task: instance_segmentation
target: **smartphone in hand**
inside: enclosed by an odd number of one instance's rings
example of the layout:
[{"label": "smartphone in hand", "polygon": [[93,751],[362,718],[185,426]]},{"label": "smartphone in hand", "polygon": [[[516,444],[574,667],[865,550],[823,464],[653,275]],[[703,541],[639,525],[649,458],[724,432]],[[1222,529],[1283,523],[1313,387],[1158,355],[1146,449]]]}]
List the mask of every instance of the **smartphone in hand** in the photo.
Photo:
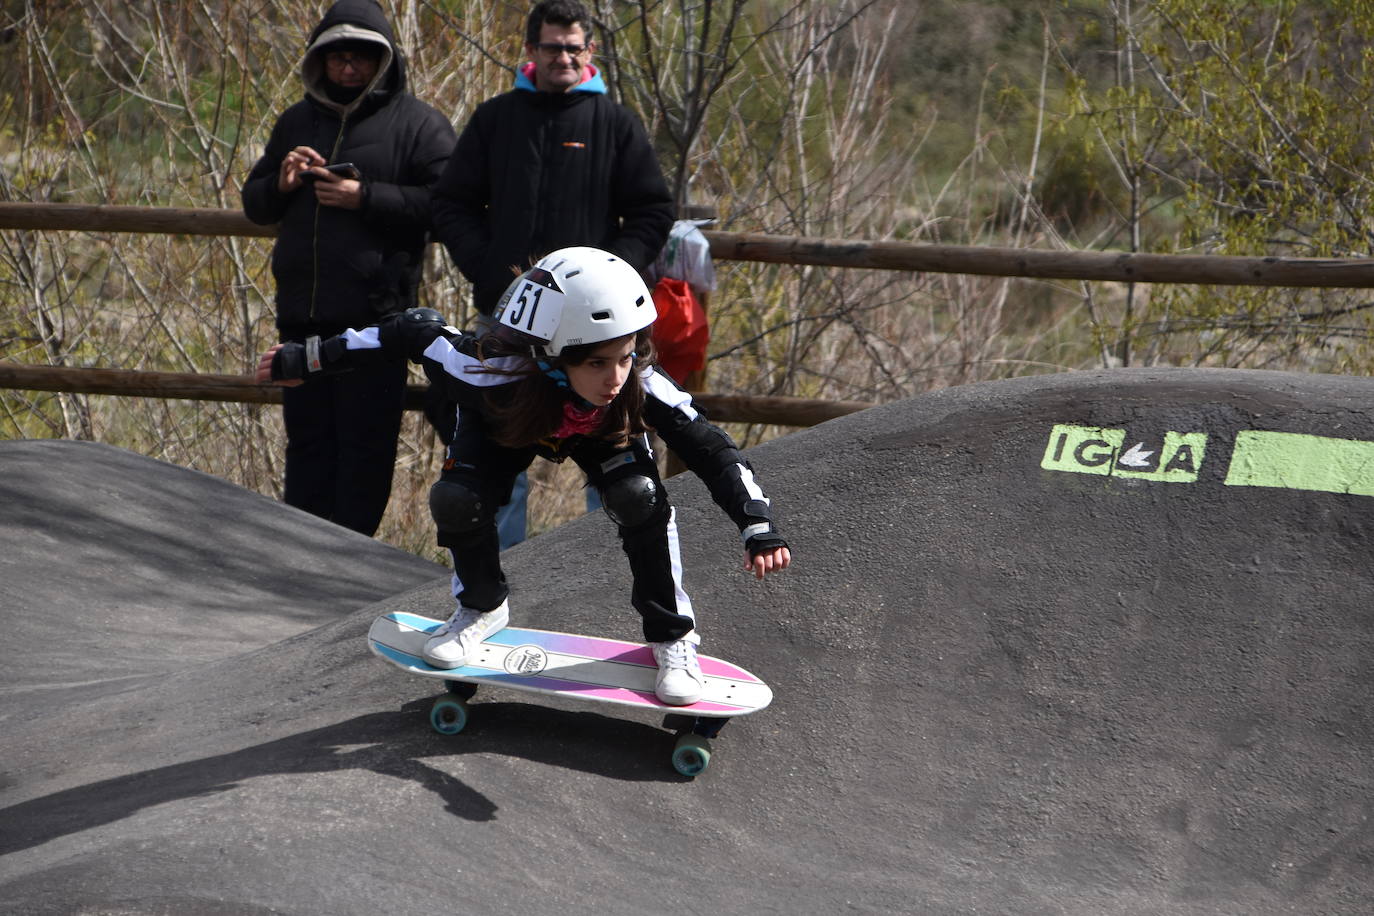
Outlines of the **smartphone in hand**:
[{"label": "smartphone in hand", "polygon": [[[353,179],[357,180],[361,178],[361,174],[357,167],[351,162],[345,162],[322,166],[325,170],[343,178]],[[317,180],[318,176],[311,171],[303,171],[300,175],[302,181],[311,182]]]}]

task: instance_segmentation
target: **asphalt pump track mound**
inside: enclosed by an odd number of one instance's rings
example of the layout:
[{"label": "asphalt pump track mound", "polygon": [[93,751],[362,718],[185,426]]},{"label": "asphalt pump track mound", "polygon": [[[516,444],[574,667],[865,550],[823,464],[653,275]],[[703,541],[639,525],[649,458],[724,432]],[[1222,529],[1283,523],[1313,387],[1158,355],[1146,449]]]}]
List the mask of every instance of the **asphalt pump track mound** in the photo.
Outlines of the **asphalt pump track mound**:
[{"label": "asphalt pump track mound", "polygon": [[[34,914],[499,913],[1365,914],[1374,909],[1374,833],[1371,828],[1374,644],[1370,551],[1374,516],[1374,382],[1358,379],[1238,371],[1123,370],[991,383],[941,391],[836,420],[750,451],[796,554],[794,569],[758,584],[740,571],[739,539],[694,479],[673,479],[688,579],[707,651],[740,662],[774,686],[774,706],[726,727],[709,771],[693,782],[667,765],[671,736],[650,719],[493,689],[479,693],[467,732],[446,739],[425,724],[435,687],[370,658],[362,635],[383,608],[446,616],[449,584],[439,568],[406,568],[416,579],[314,620],[243,622],[240,651],[182,621],[170,660],[158,661],[158,607],[200,608],[205,593],[172,573],[196,566],[189,534],[167,538],[226,485],[186,478],[162,506],[103,504],[114,523],[142,519],[122,542],[123,560],[84,580],[38,549],[6,562],[27,603],[5,604],[8,638],[0,644],[0,910]],[[612,525],[598,514],[509,550],[513,618],[524,625],[632,638],[638,630]],[[291,516],[293,553],[277,561],[255,547],[290,511],[247,495],[204,536],[224,569],[287,586],[340,559],[330,526]],[[100,625],[79,659],[61,650],[104,594],[136,591],[125,568],[158,582],[157,605]],[[44,489],[42,475],[2,511],[10,539],[42,541],[65,494]],[[331,567],[357,587],[399,557],[359,538],[350,562]],[[35,463],[84,462],[62,443],[22,443]],[[128,457],[128,486],[148,486],[160,464]]]}]

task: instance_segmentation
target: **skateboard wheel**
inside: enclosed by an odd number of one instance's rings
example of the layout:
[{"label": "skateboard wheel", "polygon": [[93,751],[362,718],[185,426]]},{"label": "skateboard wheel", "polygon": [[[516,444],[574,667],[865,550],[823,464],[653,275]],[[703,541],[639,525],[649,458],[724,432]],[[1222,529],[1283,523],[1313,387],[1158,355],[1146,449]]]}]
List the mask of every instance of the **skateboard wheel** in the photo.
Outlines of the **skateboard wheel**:
[{"label": "skateboard wheel", "polygon": [[672,764],[677,772],[685,776],[694,777],[705,771],[711,759],[711,746],[709,740],[697,734],[687,733],[678,738],[672,757]]},{"label": "skateboard wheel", "polygon": [[436,701],[430,710],[430,723],[436,732],[446,735],[452,735],[460,733],[467,724],[468,716],[468,706],[462,698],[454,696],[445,696]]}]

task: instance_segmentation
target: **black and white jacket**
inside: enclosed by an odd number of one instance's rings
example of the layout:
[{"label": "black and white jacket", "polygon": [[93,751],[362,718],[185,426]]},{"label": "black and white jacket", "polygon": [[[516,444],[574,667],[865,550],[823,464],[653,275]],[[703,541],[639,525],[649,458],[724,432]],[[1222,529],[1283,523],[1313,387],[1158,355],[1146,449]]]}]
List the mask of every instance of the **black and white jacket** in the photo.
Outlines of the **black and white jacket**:
[{"label": "black and white jacket", "polygon": [[[506,357],[484,363],[478,354],[476,337],[435,320],[415,320],[416,310],[361,330],[351,330],[311,348],[308,358],[302,351],[288,357],[296,365],[313,364],[317,371],[328,373],[404,357],[422,365],[432,384],[442,387],[460,411],[476,411],[492,424],[486,393],[496,386],[514,383],[518,376],[486,371],[485,367],[517,370],[524,357]],[[666,375],[650,367],[642,370],[640,380],[645,392],[643,420],[707,487],[713,499],[737,526],[746,545],[753,553],[784,544],[774,528],[770,503],[734,440],[723,430],[713,424],[695,407],[691,397]],[[559,462],[576,448],[576,441],[548,440],[535,445],[537,455]],[[274,371],[274,377],[300,377],[300,371]]]}]

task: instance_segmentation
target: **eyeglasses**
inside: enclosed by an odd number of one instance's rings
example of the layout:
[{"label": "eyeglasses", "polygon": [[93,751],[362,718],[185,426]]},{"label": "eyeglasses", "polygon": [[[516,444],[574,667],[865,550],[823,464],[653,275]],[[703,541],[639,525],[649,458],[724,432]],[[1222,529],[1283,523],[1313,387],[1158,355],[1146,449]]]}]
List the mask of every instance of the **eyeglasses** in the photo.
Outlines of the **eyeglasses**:
[{"label": "eyeglasses", "polygon": [[567,53],[571,57],[576,58],[588,50],[588,45],[567,44],[548,42],[542,42],[534,45],[540,52],[550,57],[556,57],[563,53]]},{"label": "eyeglasses", "polygon": [[355,71],[370,66],[376,66],[379,61],[379,56],[366,53],[334,52],[326,52],[324,58],[327,66],[340,70],[351,66]]}]

